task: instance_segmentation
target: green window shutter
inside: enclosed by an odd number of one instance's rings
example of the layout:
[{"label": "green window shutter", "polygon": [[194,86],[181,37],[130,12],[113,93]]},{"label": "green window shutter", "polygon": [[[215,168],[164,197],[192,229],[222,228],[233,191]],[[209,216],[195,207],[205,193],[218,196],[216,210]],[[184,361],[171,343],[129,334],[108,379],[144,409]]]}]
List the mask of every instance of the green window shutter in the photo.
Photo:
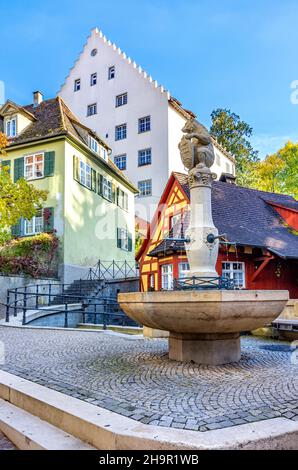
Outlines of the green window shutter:
[{"label": "green window shutter", "polygon": [[24,177],[24,157],[20,157],[22,158],[15,159],[14,162],[14,182],[17,182],[20,178]]},{"label": "green window shutter", "polygon": [[44,218],[44,232],[49,232],[53,231],[54,227],[54,208],[46,208],[43,210]]},{"label": "green window shutter", "polygon": [[75,156],[73,156],[73,163],[74,179],[79,182],[80,182],[79,167],[79,158]]},{"label": "green window shutter", "polygon": [[103,175],[99,174],[98,175],[98,194],[101,195],[103,194]]},{"label": "green window shutter", "polygon": [[8,171],[10,174],[11,168],[11,161],[9,160],[5,160],[1,162],[2,169],[4,167],[8,167]]},{"label": "green window shutter", "polygon": [[132,240],[132,236],[129,232],[128,237],[128,251],[131,252],[132,252],[132,247],[133,245]]},{"label": "green window shutter", "polygon": [[46,152],[44,155],[44,176],[49,177],[49,176],[53,176],[55,171],[55,152],[53,151],[49,152]]},{"label": "green window shutter", "polygon": [[21,219],[20,219],[17,224],[13,225],[11,228],[11,233],[13,237],[20,237],[21,235]]},{"label": "green window shutter", "polygon": [[117,247],[120,248],[121,248],[121,229],[119,228],[117,228]]},{"label": "green window shutter", "polygon": [[91,169],[91,187],[92,191],[96,192],[97,190],[97,174],[95,170]]}]

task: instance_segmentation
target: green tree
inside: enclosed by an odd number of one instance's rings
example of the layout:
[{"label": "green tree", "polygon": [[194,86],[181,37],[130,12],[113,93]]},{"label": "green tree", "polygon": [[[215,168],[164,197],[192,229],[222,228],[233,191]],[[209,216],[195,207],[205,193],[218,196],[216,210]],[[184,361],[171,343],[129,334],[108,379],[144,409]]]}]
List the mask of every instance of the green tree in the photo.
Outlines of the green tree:
[{"label": "green tree", "polygon": [[242,121],[238,115],[227,109],[218,108],[212,112],[211,116],[212,120],[212,124],[210,130],[211,135],[216,139],[219,144],[235,157],[236,163],[237,181],[239,185],[246,186],[250,186],[253,181],[253,167],[255,163],[259,161],[258,151],[254,150],[249,139],[251,138],[253,130],[246,122]]},{"label": "green tree", "polygon": [[1,161],[6,154],[5,149],[7,142],[6,137],[0,133],[0,243],[2,243],[10,237],[10,227],[16,224],[21,217],[23,217],[30,220],[42,206],[44,201],[47,199],[47,192],[37,189],[23,178],[14,183],[11,178],[8,167],[2,166]]},{"label": "green tree", "polygon": [[267,156],[263,161],[256,163],[254,170],[254,180],[253,187],[267,191],[292,195],[294,198],[298,199],[298,145],[288,141],[284,147],[274,154]]}]

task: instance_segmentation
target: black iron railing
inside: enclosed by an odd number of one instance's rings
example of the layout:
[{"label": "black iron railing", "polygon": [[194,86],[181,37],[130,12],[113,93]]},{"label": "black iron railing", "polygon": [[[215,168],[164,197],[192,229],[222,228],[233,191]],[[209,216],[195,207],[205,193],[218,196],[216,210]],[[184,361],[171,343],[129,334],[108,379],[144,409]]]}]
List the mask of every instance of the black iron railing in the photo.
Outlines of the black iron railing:
[{"label": "black iron railing", "polygon": [[136,262],[118,261],[103,261],[99,260],[97,264],[92,268],[90,268],[87,280],[88,279],[91,280],[121,280],[125,280],[139,277],[139,267]]},{"label": "black iron railing", "polygon": [[235,289],[235,285],[233,280],[225,278],[220,276],[216,277],[201,277],[193,276],[191,277],[187,277],[178,279],[174,279],[173,286],[174,290],[188,290],[211,289],[216,289],[231,290]]},{"label": "black iron railing", "polygon": [[[11,317],[17,317],[20,312],[22,316],[22,324],[26,325],[30,319],[28,312],[34,313],[34,319],[45,317],[56,314],[64,314],[64,327],[68,329],[70,315],[80,312],[82,313],[82,322],[86,323],[92,320],[96,323],[100,321],[104,329],[109,325],[114,324],[116,319],[116,324],[124,326],[139,326],[131,320],[121,311],[116,297],[106,296],[103,290],[98,298],[92,295],[86,295],[85,291],[86,281],[77,282],[77,288],[75,294],[70,294],[66,291],[72,284],[42,284],[34,285],[13,289],[7,290],[6,317],[6,322],[9,322]],[[42,315],[36,315],[39,311]]]}]

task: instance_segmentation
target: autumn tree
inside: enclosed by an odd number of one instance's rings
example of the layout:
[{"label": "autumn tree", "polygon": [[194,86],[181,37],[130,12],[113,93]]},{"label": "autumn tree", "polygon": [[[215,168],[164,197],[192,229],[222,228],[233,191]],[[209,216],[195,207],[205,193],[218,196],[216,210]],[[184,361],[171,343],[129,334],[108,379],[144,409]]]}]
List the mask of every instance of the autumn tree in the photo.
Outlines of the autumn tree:
[{"label": "autumn tree", "polygon": [[7,145],[7,140],[5,135],[0,132],[0,243],[8,239],[10,234],[10,227],[16,224],[21,217],[30,220],[42,206],[47,197],[47,192],[37,189],[23,178],[14,183],[11,178],[10,174],[10,170],[8,166],[4,166],[1,162],[6,154],[5,149]]},{"label": "autumn tree", "polygon": [[298,145],[288,141],[284,147],[274,154],[267,156],[264,160],[257,163],[254,169],[254,180],[253,187],[266,191],[292,195],[294,198],[298,199]]},{"label": "autumn tree", "polygon": [[218,108],[212,112],[211,116],[212,120],[212,124],[210,130],[211,135],[216,139],[219,144],[235,157],[236,163],[237,181],[239,185],[246,186],[251,186],[253,179],[253,167],[255,163],[259,161],[258,151],[254,150],[249,140],[252,136],[253,129],[246,122],[242,121],[238,115],[227,109]]}]

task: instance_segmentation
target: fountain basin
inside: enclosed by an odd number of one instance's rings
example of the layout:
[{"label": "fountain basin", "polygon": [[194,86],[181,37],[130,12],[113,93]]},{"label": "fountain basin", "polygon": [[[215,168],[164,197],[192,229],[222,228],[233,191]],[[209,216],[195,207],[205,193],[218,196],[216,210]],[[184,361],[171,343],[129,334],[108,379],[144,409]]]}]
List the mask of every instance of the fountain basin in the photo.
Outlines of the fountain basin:
[{"label": "fountain basin", "polygon": [[273,321],[281,314],[289,299],[289,291],[261,291],[245,290],[241,291],[225,290],[215,290],[154,292],[118,294],[118,300],[121,308],[129,317],[145,326],[155,329],[169,331],[169,355],[170,359],[186,362],[195,362],[201,364],[219,365],[239,361],[241,356],[240,343],[240,332],[249,331],[259,328]]}]

